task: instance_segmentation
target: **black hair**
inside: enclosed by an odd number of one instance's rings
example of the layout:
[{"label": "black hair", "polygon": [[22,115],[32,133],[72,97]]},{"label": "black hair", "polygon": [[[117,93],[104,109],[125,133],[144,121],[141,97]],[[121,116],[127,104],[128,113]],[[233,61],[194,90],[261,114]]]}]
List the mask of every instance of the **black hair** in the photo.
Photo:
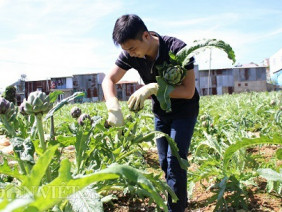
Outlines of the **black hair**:
[{"label": "black hair", "polygon": [[130,39],[138,39],[142,41],[142,36],[144,31],[148,31],[146,26],[142,20],[141,19],[141,18],[136,15],[132,14],[126,14],[128,15],[124,15],[117,19],[116,23],[115,24],[112,36],[115,45],[123,44],[125,42]]}]

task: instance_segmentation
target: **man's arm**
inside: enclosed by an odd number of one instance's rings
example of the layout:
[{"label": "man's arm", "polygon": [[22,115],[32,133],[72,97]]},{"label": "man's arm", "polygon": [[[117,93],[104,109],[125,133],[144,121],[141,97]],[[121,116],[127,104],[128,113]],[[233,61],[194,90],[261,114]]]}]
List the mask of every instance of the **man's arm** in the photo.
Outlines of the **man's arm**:
[{"label": "man's arm", "polygon": [[111,71],[107,74],[102,83],[102,87],[104,95],[106,101],[106,105],[108,112],[108,118],[106,122],[105,122],[107,126],[122,126],[124,123],[123,116],[119,102],[117,98],[116,97],[116,90],[115,85],[123,76],[127,72],[116,65],[115,65]]},{"label": "man's arm", "polygon": [[111,71],[107,74],[102,83],[102,87],[104,95],[106,101],[111,98],[116,96],[116,90],[115,85],[125,74],[127,72],[116,65],[115,64]]},{"label": "man's arm", "polygon": [[175,88],[170,94],[170,98],[179,98],[190,99],[194,96],[195,90],[195,77],[194,70],[192,69],[188,70],[187,70],[185,78],[183,80],[181,85],[175,87]]}]

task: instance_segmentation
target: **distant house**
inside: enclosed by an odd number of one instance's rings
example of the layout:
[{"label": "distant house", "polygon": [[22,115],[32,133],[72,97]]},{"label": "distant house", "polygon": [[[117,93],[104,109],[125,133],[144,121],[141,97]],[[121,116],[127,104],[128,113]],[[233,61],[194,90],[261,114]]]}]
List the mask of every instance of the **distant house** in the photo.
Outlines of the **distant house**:
[{"label": "distant house", "polygon": [[282,86],[282,48],[279,50],[273,55],[269,58],[270,74],[270,76],[273,82],[277,85]]},{"label": "distant house", "polygon": [[64,93],[60,95],[58,100],[61,101],[61,100],[70,96],[73,94],[73,77],[71,76],[67,76],[69,77],[52,77],[51,80],[50,91],[61,91]]},{"label": "distant house", "polygon": [[209,75],[209,70],[198,70],[198,66],[195,66],[194,68],[196,79],[196,86],[200,95],[212,95],[228,93],[230,94],[234,92],[234,85],[233,70],[229,68],[225,69],[211,69],[210,72],[210,78]]},{"label": "distant house", "polygon": [[244,67],[239,67],[233,68],[234,86],[234,92],[238,93],[246,91],[267,91],[266,71],[266,67],[258,66],[242,66]]},{"label": "distant house", "polygon": [[105,76],[105,74],[103,73],[93,73],[91,74],[87,74],[73,75],[73,91],[76,92],[80,91],[85,93],[85,96],[79,101],[87,102],[91,102],[102,101],[103,99],[103,93],[102,89],[101,84]]},{"label": "distant house", "polygon": [[50,93],[51,81],[49,80],[39,80],[35,81],[25,81],[25,97],[27,98],[30,93],[38,90],[39,91],[45,92],[48,95]]},{"label": "distant house", "polygon": [[[238,93],[248,91],[267,91],[266,72],[266,66],[259,66],[253,63],[249,64],[243,65],[239,67],[219,69],[203,70],[195,70],[196,80],[196,86],[201,96],[202,95],[212,95],[230,93],[228,94],[234,93]],[[210,76],[208,75],[210,71]]]},{"label": "distant house", "polygon": [[127,101],[132,94],[141,87],[143,86],[136,81],[119,81],[116,85],[117,93],[117,97],[118,99],[123,101]]}]

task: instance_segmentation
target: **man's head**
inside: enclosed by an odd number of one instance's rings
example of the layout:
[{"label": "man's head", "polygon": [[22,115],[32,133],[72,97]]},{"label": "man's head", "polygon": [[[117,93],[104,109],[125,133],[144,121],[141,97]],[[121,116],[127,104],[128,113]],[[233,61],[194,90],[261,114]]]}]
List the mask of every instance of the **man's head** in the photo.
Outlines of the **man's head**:
[{"label": "man's head", "polygon": [[120,45],[127,41],[127,40],[131,39],[135,40],[136,39],[142,41],[142,36],[145,31],[148,31],[146,26],[144,23],[141,19],[141,18],[136,15],[132,14],[127,14],[129,15],[124,15],[117,19],[117,20],[114,27],[113,34],[113,40],[115,44],[116,45]]},{"label": "man's head", "polygon": [[142,20],[138,16],[133,14],[128,14],[130,15],[124,15],[117,19],[117,20],[114,27],[113,34],[113,40],[115,44],[115,45],[119,45],[132,56],[135,57],[144,57],[149,48],[150,48],[149,44],[151,35],[149,33],[146,26]]}]

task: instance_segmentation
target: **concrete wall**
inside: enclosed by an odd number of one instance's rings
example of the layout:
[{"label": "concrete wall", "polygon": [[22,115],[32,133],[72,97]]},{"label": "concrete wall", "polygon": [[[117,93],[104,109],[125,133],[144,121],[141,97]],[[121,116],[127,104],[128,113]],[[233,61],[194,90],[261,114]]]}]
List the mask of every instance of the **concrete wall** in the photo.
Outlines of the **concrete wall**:
[{"label": "concrete wall", "polygon": [[82,101],[86,102],[97,101],[102,101],[103,99],[103,95],[101,85],[97,82],[99,82],[98,78],[98,74],[85,74],[81,75],[73,75],[73,84],[74,92],[78,91],[86,93]]},{"label": "concrete wall", "polygon": [[267,85],[266,81],[239,81],[241,82],[235,81],[234,86],[234,92],[236,93],[252,91],[266,91],[267,89]]},{"label": "concrete wall", "polygon": [[[196,81],[197,87],[200,94],[201,95],[221,94],[228,93],[230,94],[234,92],[257,91],[267,91],[266,84],[266,67],[237,67],[239,68],[221,69],[214,69],[210,70],[210,78],[208,77],[209,73],[209,70],[201,70],[195,75],[198,77]],[[209,86],[209,92],[207,91]],[[208,82],[209,79],[209,84]]]}]

